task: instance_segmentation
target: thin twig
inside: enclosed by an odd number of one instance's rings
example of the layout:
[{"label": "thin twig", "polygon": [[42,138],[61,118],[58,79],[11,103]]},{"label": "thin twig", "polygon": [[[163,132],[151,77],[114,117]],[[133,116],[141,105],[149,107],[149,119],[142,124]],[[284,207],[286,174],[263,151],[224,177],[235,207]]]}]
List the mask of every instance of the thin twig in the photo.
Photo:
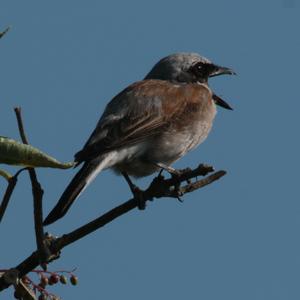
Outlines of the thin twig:
[{"label": "thin twig", "polygon": [[[43,217],[42,204],[43,190],[39,182],[34,168],[28,168],[30,178],[32,187],[33,198],[34,214],[34,222],[37,248],[40,254],[40,262],[42,263],[47,261],[50,254],[49,251],[44,243]],[[22,119],[21,110],[20,106],[14,109],[16,116],[19,130],[22,141],[25,144],[29,144],[26,136]]]},{"label": "thin twig", "polygon": [[[214,173],[201,180],[197,181],[194,183],[189,183],[189,184],[185,186],[180,188],[180,192],[183,196],[183,194],[192,192],[209,184],[217,180],[226,174],[226,172],[222,170]],[[175,193],[172,197],[176,197]]]},{"label": "thin twig", "polygon": [[2,38],[10,29],[10,27],[7,27],[4,31],[0,32],[0,38]]},{"label": "thin twig", "polygon": [[19,170],[18,170],[16,174],[8,179],[8,185],[2,200],[0,207],[0,224],[1,222],[7,207],[13,191],[15,187],[17,182],[18,176],[21,172],[27,169],[28,168],[23,168]]},{"label": "thin twig", "polygon": [[[101,216],[90,222],[69,233],[65,234],[58,238],[49,238],[49,249],[52,255],[52,261],[58,258],[62,249],[67,246],[75,242],[89,234],[111,222],[115,219],[130,211],[138,206],[136,199],[131,199],[126,202],[114,208]],[[189,171],[176,178],[165,179],[160,175],[153,180],[148,189],[143,192],[142,191],[145,201],[154,199],[152,198],[171,197],[175,197],[174,190],[174,183],[180,182],[181,183],[192,178],[212,172],[212,167],[201,165],[194,170]],[[219,171],[200,180],[197,180],[193,183],[189,183],[181,188],[183,193],[189,193],[195,190],[203,187],[217,180],[227,173],[224,171]],[[38,251],[35,251],[27,258],[13,269],[18,273],[20,278],[36,268],[39,264],[39,255]],[[5,275],[0,278],[0,291],[9,287],[11,283],[5,281]]]}]

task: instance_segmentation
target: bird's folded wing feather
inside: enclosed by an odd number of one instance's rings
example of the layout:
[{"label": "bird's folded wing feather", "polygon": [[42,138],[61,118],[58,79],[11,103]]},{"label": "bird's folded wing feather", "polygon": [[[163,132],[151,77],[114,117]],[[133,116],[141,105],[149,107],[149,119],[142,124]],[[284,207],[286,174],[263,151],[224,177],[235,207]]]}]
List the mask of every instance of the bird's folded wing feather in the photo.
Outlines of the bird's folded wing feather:
[{"label": "bird's folded wing feather", "polygon": [[107,106],[94,131],[81,151],[75,155],[75,160],[79,163],[93,158],[106,152],[137,143],[155,134],[166,126],[173,116],[183,111],[188,104],[191,96],[191,89],[184,85],[175,85],[167,81],[155,80],[144,80],[131,85],[111,100]]}]

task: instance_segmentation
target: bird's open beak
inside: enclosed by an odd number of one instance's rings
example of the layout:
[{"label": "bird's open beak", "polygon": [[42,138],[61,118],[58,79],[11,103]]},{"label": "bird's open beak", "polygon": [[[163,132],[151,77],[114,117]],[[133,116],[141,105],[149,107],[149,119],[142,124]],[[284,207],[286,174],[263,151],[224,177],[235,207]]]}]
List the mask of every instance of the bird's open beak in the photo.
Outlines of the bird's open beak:
[{"label": "bird's open beak", "polygon": [[224,108],[229,110],[233,110],[233,108],[225,101],[221,98],[215,94],[213,94],[213,99],[216,105],[218,105]]},{"label": "bird's open beak", "polygon": [[209,73],[209,77],[212,77],[221,75],[225,74],[232,75],[236,75],[236,73],[231,69],[226,67],[222,67],[217,65],[212,65],[212,68],[210,72]]}]

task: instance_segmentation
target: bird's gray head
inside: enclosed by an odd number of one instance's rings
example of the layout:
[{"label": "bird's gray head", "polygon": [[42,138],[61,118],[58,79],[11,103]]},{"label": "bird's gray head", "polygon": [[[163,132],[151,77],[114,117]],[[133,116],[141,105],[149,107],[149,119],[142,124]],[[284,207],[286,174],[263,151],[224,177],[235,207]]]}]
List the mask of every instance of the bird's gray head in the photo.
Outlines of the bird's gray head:
[{"label": "bird's gray head", "polygon": [[235,74],[231,69],[223,67],[213,64],[210,60],[195,53],[177,53],[168,56],[160,60],[152,69],[144,79],[151,79],[170,80],[168,81],[187,83],[198,82],[207,84],[208,78],[211,77],[224,74]]},{"label": "bird's gray head", "polygon": [[[223,67],[213,64],[210,60],[195,53],[177,53],[168,56],[160,60],[152,69],[147,75],[144,79],[153,79],[166,80],[179,83],[197,83],[208,84],[208,78],[224,74],[228,74],[232,75],[236,73],[229,68]],[[232,109],[224,100],[217,96],[218,95],[213,94],[213,98],[215,103],[220,106],[227,109]]]}]

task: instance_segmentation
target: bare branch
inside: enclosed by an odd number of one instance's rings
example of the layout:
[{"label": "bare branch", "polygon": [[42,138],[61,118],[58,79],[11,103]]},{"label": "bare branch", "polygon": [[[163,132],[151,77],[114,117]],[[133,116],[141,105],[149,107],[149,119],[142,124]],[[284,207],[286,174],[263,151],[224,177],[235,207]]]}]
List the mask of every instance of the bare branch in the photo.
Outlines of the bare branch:
[{"label": "bare branch", "polygon": [[[35,229],[37,248],[40,254],[41,263],[47,261],[50,254],[44,242],[43,218],[42,203],[43,194],[43,190],[39,182],[34,168],[28,168],[30,178],[32,187],[33,198],[34,214],[34,219]],[[14,109],[16,116],[19,130],[22,141],[25,144],[29,144],[26,136],[22,119],[21,110],[20,106]]]},{"label": "bare branch", "polygon": [[[148,188],[141,193],[145,201],[151,201],[155,198],[170,197],[178,198],[178,195],[175,187],[186,181],[189,182],[185,185],[179,188],[179,192],[182,194],[189,193],[195,190],[203,187],[217,180],[227,173],[224,171],[218,171],[209,176],[191,183],[188,181],[198,176],[204,176],[208,173],[213,171],[213,167],[202,165],[193,170],[188,170],[179,175],[174,178],[166,179],[160,175],[154,178],[154,179]],[[126,202],[114,208],[101,216],[90,222],[69,233],[65,234],[58,238],[48,237],[49,249],[52,255],[50,260],[54,260],[58,258],[62,249],[67,246],[75,242],[107,224],[138,206],[137,200],[131,199]],[[39,265],[39,255],[38,251],[35,251],[27,258],[17,266],[14,268],[21,278]],[[0,279],[0,291],[5,289],[10,286],[11,283],[5,281],[5,276],[3,275]]]},{"label": "bare branch", "polygon": [[10,29],[10,27],[7,27],[4,31],[0,32],[0,40]]},{"label": "bare branch", "polygon": [[2,200],[0,207],[0,224],[1,222],[7,207],[13,191],[15,187],[17,182],[17,178],[19,174],[23,171],[27,169],[28,168],[23,168],[19,170],[18,171],[13,177],[8,178],[8,185]]}]

